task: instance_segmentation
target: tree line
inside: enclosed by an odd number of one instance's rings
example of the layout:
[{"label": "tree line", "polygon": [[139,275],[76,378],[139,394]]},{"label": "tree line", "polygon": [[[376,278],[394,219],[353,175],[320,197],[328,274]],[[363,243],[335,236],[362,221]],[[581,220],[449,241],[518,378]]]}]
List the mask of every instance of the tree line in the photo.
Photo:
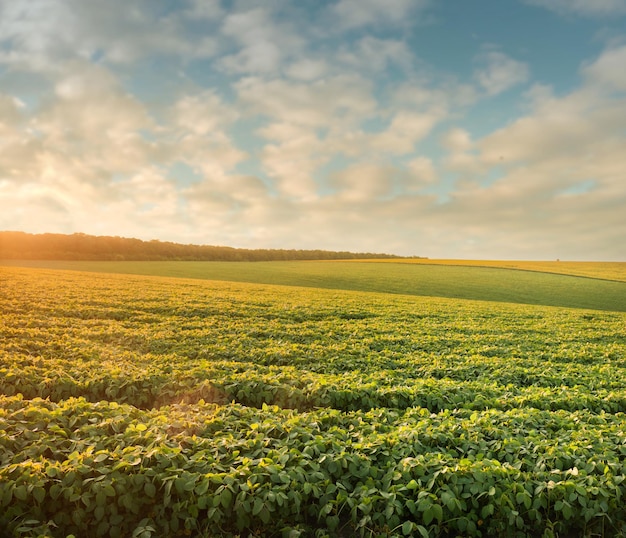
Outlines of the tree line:
[{"label": "tree line", "polygon": [[376,253],[356,253],[344,251],[309,250],[291,249],[249,249],[221,246],[182,244],[156,240],[145,241],[138,239],[115,236],[94,236],[81,233],[69,234],[34,234],[12,231],[0,232],[0,259],[45,260],[125,261],[256,261],[311,260],[365,259],[384,258],[403,258],[396,255]]}]

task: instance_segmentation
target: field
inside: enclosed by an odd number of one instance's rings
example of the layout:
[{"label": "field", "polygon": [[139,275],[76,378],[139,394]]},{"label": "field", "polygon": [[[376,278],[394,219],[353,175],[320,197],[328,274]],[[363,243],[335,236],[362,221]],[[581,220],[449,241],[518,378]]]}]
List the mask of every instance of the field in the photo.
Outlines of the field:
[{"label": "field", "polygon": [[[333,289],[465,299],[618,311],[626,311],[626,263],[542,262],[466,262],[453,261],[408,260],[401,262],[366,262],[362,261],[298,262],[131,262],[31,261],[3,262],[8,265],[96,272],[190,278]],[[582,275],[602,278],[575,278]],[[514,270],[506,269],[509,264],[515,264]],[[472,263],[492,264],[484,266],[476,266]]]},{"label": "field", "polygon": [[[626,282],[626,262],[589,262],[555,261],[513,261],[491,260],[456,260],[452,259],[444,260],[421,258],[415,259],[397,259],[391,260],[385,259],[373,260],[377,263],[405,263],[425,265],[478,267],[485,267],[560,274]],[[359,260],[364,263],[369,260]]]},{"label": "field", "polygon": [[286,536],[607,536],[626,534],[626,284],[620,276],[621,266],[605,276],[597,265],[592,269],[601,279],[498,268],[340,262],[197,263],[75,264],[48,264],[44,268],[0,266],[0,521],[10,535],[32,537]]}]

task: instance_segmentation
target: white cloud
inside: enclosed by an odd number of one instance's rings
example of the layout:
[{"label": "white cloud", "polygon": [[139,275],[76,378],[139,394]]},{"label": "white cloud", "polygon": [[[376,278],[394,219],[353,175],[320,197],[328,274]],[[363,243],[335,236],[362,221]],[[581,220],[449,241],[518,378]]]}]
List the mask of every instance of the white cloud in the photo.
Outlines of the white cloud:
[{"label": "white cloud", "polygon": [[344,28],[351,29],[370,25],[393,24],[404,24],[411,17],[413,13],[424,8],[431,3],[427,0],[341,0],[331,7],[333,14],[338,20],[340,25]]},{"label": "white cloud", "polygon": [[449,151],[455,153],[465,152],[471,149],[472,143],[470,134],[465,130],[459,127],[455,127],[447,131],[441,139],[442,145]]},{"label": "white cloud", "polygon": [[277,141],[267,145],[262,149],[261,162],[267,175],[274,180],[274,186],[281,195],[288,198],[309,199],[317,197],[318,187],[314,180],[315,171],[324,161],[322,144],[316,135],[309,129],[290,124],[273,124],[260,132],[266,137]]},{"label": "white cloud", "polygon": [[[12,132],[22,123],[23,119],[21,109],[23,105],[16,97],[0,93],[0,134],[4,133],[8,134]],[[0,148],[2,143],[0,142]]]},{"label": "white cloud", "polygon": [[407,168],[411,178],[410,183],[415,187],[421,187],[426,184],[431,184],[435,182],[437,178],[437,174],[432,160],[427,157],[421,156],[413,159],[408,163]]},{"label": "white cloud", "polygon": [[190,7],[183,11],[183,15],[193,20],[213,20],[221,18],[224,16],[224,11],[219,0],[189,0]]},{"label": "white cloud", "polygon": [[68,69],[67,75],[61,78],[56,86],[57,99],[46,104],[31,122],[33,128],[41,136],[47,150],[61,153],[83,161],[86,165],[100,168],[113,173],[131,172],[143,165],[152,157],[151,144],[140,135],[140,130],[153,128],[154,123],[142,103],[124,91],[110,73],[99,67],[83,64],[72,64]]},{"label": "white cloud", "polygon": [[288,24],[279,24],[274,21],[269,10],[265,8],[256,8],[248,11],[233,13],[227,16],[222,27],[222,33],[234,39],[242,47],[239,52],[221,58],[220,63],[225,70],[232,73],[247,74],[266,74],[278,72],[282,67],[284,58],[293,54],[302,47],[303,42]]},{"label": "white cloud", "polygon": [[328,74],[330,68],[327,62],[323,60],[319,60],[305,58],[297,60],[287,67],[286,74],[290,77],[302,81],[313,81],[319,79]]},{"label": "white cloud", "polygon": [[[462,176],[448,203],[441,205],[437,212],[451,229],[460,229],[468,237],[464,247],[469,257],[479,243],[484,252],[516,252],[518,257],[614,259],[616,238],[626,233],[626,223],[619,208],[626,206],[626,192],[623,181],[623,170],[626,165],[626,133],[623,128],[626,123],[626,96],[621,90],[619,74],[613,79],[610,67],[622,51],[610,49],[582,69],[584,84],[578,89],[560,97],[544,86],[534,86],[528,93],[532,107],[529,114],[477,140],[471,140],[466,132],[454,128],[441,141],[450,152],[446,164]],[[491,173],[497,173],[491,185],[483,181]],[[591,186],[581,191],[580,185]]]},{"label": "white cloud", "polygon": [[528,4],[546,8],[557,13],[564,15],[576,15],[586,17],[605,17],[618,16],[626,14],[626,0],[523,0]]},{"label": "white cloud", "polygon": [[494,132],[477,143],[483,161],[490,164],[500,163],[507,165],[524,162],[536,163],[556,156],[567,156],[574,161],[589,153],[593,148],[606,143],[616,137],[623,136],[623,126],[626,121],[626,100],[599,101],[583,90],[559,99],[553,99],[549,106],[543,106],[535,114],[515,120],[512,124]]},{"label": "white cloud", "polygon": [[174,105],[171,112],[170,124],[161,128],[165,139],[162,144],[164,152],[170,162],[178,160],[187,164],[212,181],[223,181],[227,175],[236,165],[247,157],[246,153],[236,147],[228,131],[240,115],[236,108],[226,103],[210,89],[201,92],[182,96]]},{"label": "white cloud", "polygon": [[614,48],[610,48],[604,52],[596,61],[588,65],[583,68],[583,74],[586,78],[589,85],[602,88],[609,91],[626,91],[626,45],[622,45]]},{"label": "white cloud", "polygon": [[8,128],[0,143],[0,177],[12,185],[37,183],[45,178],[49,185],[53,177],[58,176],[58,182],[71,184],[73,177],[87,184],[108,184],[112,176],[132,173],[158,157],[157,144],[145,140],[140,131],[154,128],[154,122],[141,103],[122,90],[110,73],[99,67],[81,63],[68,66],[56,84],[56,95],[52,95],[40,107],[33,109],[9,108],[3,115],[12,122],[2,122]]},{"label": "white cloud", "polygon": [[330,178],[330,182],[333,187],[337,189],[339,199],[347,201],[348,203],[363,202],[371,202],[391,195],[394,185],[394,178],[395,172],[394,168],[388,165],[384,165],[368,163],[363,163],[350,166],[335,174]]},{"label": "white cloud", "polygon": [[475,103],[478,99],[478,93],[473,85],[460,82],[455,77],[444,77],[440,80],[425,78],[412,78],[407,81],[393,86],[392,99],[393,106],[398,107],[411,108],[417,110],[428,111],[443,117],[455,110],[465,108]]},{"label": "white cloud", "polygon": [[197,94],[182,96],[174,106],[174,119],[176,126],[187,132],[198,135],[220,138],[224,135],[223,130],[228,127],[239,117],[239,113],[232,107],[228,105],[212,90],[206,90]]},{"label": "white cloud", "polygon": [[345,74],[307,84],[277,79],[268,81],[254,77],[243,79],[235,85],[240,99],[251,113],[263,115],[283,123],[291,123],[313,127],[328,127],[332,125],[360,122],[376,111],[376,102],[371,94],[371,83],[355,74]]},{"label": "white cloud", "polygon": [[426,137],[441,118],[437,113],[421,113],[404,110],[400,110],[394,116],[388,128],[384,131],[371,137],[370,147],[374,150],[389,155],[403,155],[413,152],[417,143]]},{"label": "white cloud", "polygon": [[0,2],[0,45],[0,63],[6,63],[17,69],[31,69],[43,72],[55,71],[65,60],[78,59],[89,60],[94,56],[113,64],[128,64],[148,55],[168,54],[190,58],[212,57],[217,51],[216,41],[210,32],[200,33],[187,32],[184,22],[189,14],[218,17],[219,13],[211,10],[208,3],[204,5],[199,1],[192,6],[191,11],[178,12],[174,15],[159,15],[154,3],[144,0],[127,0],[123,9],[116,9],[106,2],[85,2],[81,0],[28,0],[28,2]]},{"label": "white cloud", "polygon": [[501,52],[492,50],[481,53],[477,59],[480,66],[474,73],[474,77],[480,86],[491,96],[501,93],[519,84],[526,82],[529,77],[529,68],[527,64],[516,60]]},{"label": "white cloud", "polygon": [[336,60],[340,63],[351,68],[364,72],[379,71],[383,71],[390,66],[394,65],[398,66],[406,72],[411,72],[414,61],[414,56],[405,43],[401,41],[393,39],[383,39],[371,36],[365,36],[349,47],[345,47],[336,53]]}]

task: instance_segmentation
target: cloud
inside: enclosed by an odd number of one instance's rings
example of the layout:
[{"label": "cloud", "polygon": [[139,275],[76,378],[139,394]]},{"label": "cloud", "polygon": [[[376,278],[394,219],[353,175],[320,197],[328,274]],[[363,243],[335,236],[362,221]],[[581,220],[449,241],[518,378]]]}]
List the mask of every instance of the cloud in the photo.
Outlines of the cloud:
[{"label": "cloud", "polygon": [[[582,68],[583,86],[563,96],[556,96],[545,86],[533,87],[529,93],[532,105],[530,113],[479,139],[473,140],[463,130],[453,129],[441,141],[449,151],[448,165],[462,176],[448,203],[439,206],[439,214],[451,228],[463,229],[470,238],[465,248],[468,253],[479,243],[484,250],[518,252],[519,257],[538,256],[550,258],[612,259],[618,235],[626,233],[626,224],[618,208],[626,205],[622,171],[626,163],[623,149],[626,145],[626,99],[618,73],[614,78],[610,68],[622,53],[622,49],[608,49],[593,62]],[[491,172],[497,175],[490,184],[482,179]],[[506,246],[506,236],[518,243]]]},{"label": "cloud", "polygon": [[224,11],[219,0],[189,0],[190,7],[183,11],[183,16],[191,20],[206,20],[213,21],[224,17]]},{"label": "cloud", "polygon": [[371,83],[358,75],[349,73],[324,79],[308,84],[280,79],[266,80],[256,77],[244,78],[235,85],[239,98],[249,113],[261,115],[283,123],[291,123],[313,127],[326,127],[338,124],[352,124],[360,122],[375,112],[377,104],[371,93]]},{"label": "cloud", "polygon": [[447,131],[441,138],[442,145],[449,151],[455,153],[464,152],[470,150],[472,146],[471,136],[467,131],[459,127],[455,127]]},{"label": "cloud", "polygon": [[227,105],[213,90],[205,90],[198,93],[184,95],[175,103],[173,112],[175,125],[182,130],[192,134],[217,138],[224,136],[223,130],[231,125],[239,117],[239,113],[231,106]]},{"label": "cloud", "polygon": [[303,81],[313,81],[319,79],[328,74],[330,67],[326,61],[317,59],[304,58],[300,58],[288,66],[285,73],[291,78]]},{"label": "cloud", "polygon": [[608,49],[594,62],[585,66],[582,71],[586,79],[587,84],[598,88],[602,88],[608,91],[617,91],[626,92],[626,45]]},{"label": "cloud", "polygon": [[247,74],[266,74],[278,72],[282,68],[285,57],[293,54],[302,47],[303,41],[288,24],[275,22],[269,10],[265,8],[256,8],[248,11],[232,13],[226,17],[221,30],[223,34],[234,39],[241,48],[239,52],[222,57],[220,63],[223,69],[230,73]]},{"label": "cloud", "polygon": [[87,64],[73,64],[67,67],[67,72],[56,84],[57,99],[46,102],[31,122],[33,129],[38,133],[47,150],[63,154],[70,158],[80,159],[85,165],[106,170],[111,173],[128,173],[143,165],[152,157],[151,144],[141,136],[140,131],[155,126],[152,119],[142,103],[122,89],[115,78],[105,69]]},{"label": "cloud", "polygon": [[427,0],[341,0],[331,7],[332,12],[339,22],[340,26],[346,29],[358,28],[370,25],[403,24],[409,19],[412,14],[426,7],[431,3]]},{"label": "cloud", "polygon": [[406,43],[395,39],[383,39],[371,36],[365,36],[357,41],[349,47],[345,47],[337,53],[336,60],[340,63],[348,67],[364,72],[372,72],[383,71],[389,67],[393,66],[397,66],[406,72],[411,72],[415,60],[413,54],[409,49]]},{"label": "cloud", "polygon": [[[160,125],[142,103],[123,89],[118,79],[104,67],[83,62],[67,63],[56,80],[54,92],[38,107],[28,110],[13,97],[0,95],[0,117],[7,130],[0,143],[0,205],[3,209],[3,221],[11,223],[11,228],[38,231],[84,231],[88,233],[113,233],[145,237],[148,229],[152,237],[175,239],[183,235],[190,224],[184,213],[185,193],[176,180],[168,177],[170,165],[177,161],[188,163],[204,180],[224,185],[230,170],[247,155],[233,145],[226,131],[237,117],[236,111],[224,103],[214,92],[206,91],[183,95],[162,118],[167,122]],[[48,229],[33,229],[37,222],[47,222]]]},{"label": "cloud", "polygon": [[390,124],[386,130],[374,136],[370,136],[371,140],[369,144],[372,150],[389,155],[405,155],[413,152],[417,143],[425,138],[442,117],[435,112],[426,113],[422,113],[404,110],[400,110],[394,116]]},{"label": "cloud", "polygon": [[319,166],[328,160],[329,156],[325,152],[321,141],[314,132],[307,128],[288,123],[274,123],[259,131],[261,135],[273,142],[264,146],[261,156],[261,161],[264,171],[274,182],[274,186],[280,195],[290,198],[305,199],[317,198],[318,187],[314,179],[315,173]]},{"label": "cloud", "polygon": [[15,69],[31,69],[43,72],[56,71],[61,62],[73,59],[91,60],[96,57],[105,62],[113,64],[129,64],[143,57],[166,54],[189,58],[204,58],[213,56],[217,51],[215,38],[208,32],[188,32],[185,22],[189,16],[202,16],[205,20],[219,17],[220,11],[201,1],[194,2],[189,11],[178,12],[174,15],[164,15],[159,13],[156,3],[145,0],[128,0],[122,9],[116,9],[107,3],[76,0],[30,0],[26,2],[0,2],[0,45],[0,62],[10,65]]},{"label": "cloud", "polygon": [[428,110],[443,117],[454,110],[463,109],[476,103],[479,98],[479,94],[474,85],[458,81],[457,77],[443,76],[439,78],[422,76],[410,78],[406,81],[398,84],[393,87],[391,99],[394,106],[411,108],[418,110]]},{"label": "cloud", "polygon": [[384,165],[368,163],[360,163],[346,168],[330,177],[330,183],[337,191],[340,198],[350,203],[359,202],[371,202],[391,195],[394,184],[394,169],[388,165]]},{"label": "cloud", "polygon": [[[434,183],[437,178],[437,174],[433,162],[429,157],[420,156],[413,159],[406,165],[411,179],[410,182],[414,187],[421,187],[425,185]],[[412,190],[409,184],[409,192]]]},{"label": "cloud", "polygon": [[131,173],[159,156],[154,144],[143,137],[141,131],[155,127],[152,119],[142,104],[124,91],[111,74],[101,67],[82,63],[69,65],[56,84],[56,95],[52,95],[33,111],[14,104],[13,108],[7,108],[5,98],[4,115],[12,121],[3,123],[10,127],[3,138],[0,156],[0,178],[12,184],[36,184],[46,178],[47,184],[69,182],[74,177],[86,183],[108,184],[112,176]]},{"label": "cloud", "polygon": [[237,147],[229,131],[240,117],[240,112],[231,104],[226,102],[212,90],[202,90],[181,95],[177,102],[173,104],[166,119],[166,123],[158,126],[155,134],[159,143],[161,162],[171,164],[177,161],[187,164],[200,177],[215,182],[223,182],[238,164],[248,157],[246,152]]},{"label": "cloud", "polygon": [[23,118],[21,110],[23,107],[23,103],[18,99],[16,97],[0,93],[0,135],[4,132],[8,134],[14,131],[22,122],[22,118]]},{"label": "cloud", "polygon": [[527,4],[545,8],[562,15],[575,15],[585,17],[607,17],[620,16],[626,14],[626,0],[595,0],[591,1],[587,0],[523,0]]},{"label": "cloud", "polygon": [[474,78],[483,89],[491,96],[501,93],[519,84],[526,82],[529,77],[529,68],[527,64],[518,61],[501,52],[492,50],[481,53],[476,60],[480,66],[474,73]]}]

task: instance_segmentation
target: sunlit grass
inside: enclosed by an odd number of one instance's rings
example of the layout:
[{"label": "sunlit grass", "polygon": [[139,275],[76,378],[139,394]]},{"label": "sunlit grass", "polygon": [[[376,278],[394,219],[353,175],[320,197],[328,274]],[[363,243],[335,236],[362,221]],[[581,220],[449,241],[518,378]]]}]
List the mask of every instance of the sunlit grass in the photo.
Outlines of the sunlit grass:
[{"label": "sunlit grass", "polygon": [[626,282],[626,262],[589,262],[567,261],[518,261],[484,260],[440,259],[381,259],[379,260],[349,260],[353,262],[366,263],[370,262],[381,263],[403,263],[427,265],[467,266],[478,267],[490,267],[506,269],[512,269],[552,273]]},{"label": "sunlit grass", "polygon": [[[512,270],[522,268],[470,266],[444,262],[437,264],[423,262],[399,263],[328,262],[324,261],[267,262],[93,262],[41,261],[37,262],[12,262],[11,265],[98,272],[160,276],[283,285],[464,299],[603,310],[626,311],[626,282],[559,274],[534,270]],[[608,270],[603,273],[600,264],[595,269],[598,274],[607,274]],[[517,262],[497,262],[508,265]]]}]

